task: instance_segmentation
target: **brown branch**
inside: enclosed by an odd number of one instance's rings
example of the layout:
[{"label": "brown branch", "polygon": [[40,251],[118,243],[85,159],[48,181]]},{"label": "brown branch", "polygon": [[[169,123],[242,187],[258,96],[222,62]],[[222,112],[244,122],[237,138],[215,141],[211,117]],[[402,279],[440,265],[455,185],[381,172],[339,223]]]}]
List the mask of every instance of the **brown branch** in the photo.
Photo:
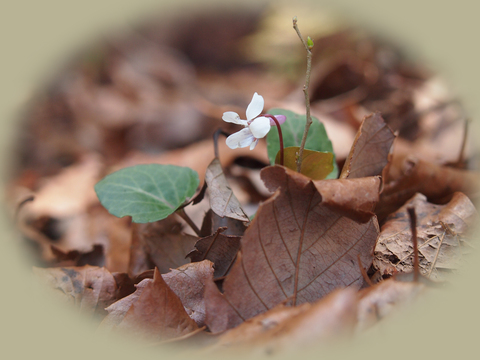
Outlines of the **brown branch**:
[{"label": "brown branch", "polygon": [[310,100],[308,92],[311,74],[311,68],[312,54],[311,50],[313,46],[313,43],[310,38],[308,38],[309,44],[304,40],[297,25],[297,17],[293,17],[293,26],[298,36],[302,42],[307,52],[307,61],[306,80],[304,85],[303,90],[305,96],[306,112],[306,123],[304,132],[300,146],[298,155],[296,163],[297,163],[297,172],[301,172],[301,166],[303,158],[303,153],[309,129],[312,123],[311,115],[310,110]]},{"label": "brown branch", "polygon": [[414,279],[413,277],[414,282],[418,282],[420,277],[419,266],[418,245],[417,235],[416,224],[416,216],[414,207],[408,207],[407,210],[409,215],[412,235],[413,248],[414,258],[414,271],[413,269]]},{"label": "brown branch", "polygon": [[371,280],[368,276],[367,273],[363,267],[359,254],[357,254],[358,263],[362,276],[367,284],[370,286],[372,286],[374,285]]}]

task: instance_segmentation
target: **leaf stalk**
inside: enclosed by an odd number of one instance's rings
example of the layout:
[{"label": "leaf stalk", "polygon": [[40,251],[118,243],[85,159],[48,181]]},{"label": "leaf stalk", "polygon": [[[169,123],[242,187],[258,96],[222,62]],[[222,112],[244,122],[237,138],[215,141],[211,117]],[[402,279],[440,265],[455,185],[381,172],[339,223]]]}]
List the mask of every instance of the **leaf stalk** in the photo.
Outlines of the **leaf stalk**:
[{"label": "leaf stalk", "polygon": [[268,117],[274,121],[276,125],[279,137],[279,144],[280,150],[279,148],[280,154],[280,165],[284,166],[284,148],[283,137],[280,123],[278,121],[275,117],[275,116],[268,114],[264,114],[264,116]]}]

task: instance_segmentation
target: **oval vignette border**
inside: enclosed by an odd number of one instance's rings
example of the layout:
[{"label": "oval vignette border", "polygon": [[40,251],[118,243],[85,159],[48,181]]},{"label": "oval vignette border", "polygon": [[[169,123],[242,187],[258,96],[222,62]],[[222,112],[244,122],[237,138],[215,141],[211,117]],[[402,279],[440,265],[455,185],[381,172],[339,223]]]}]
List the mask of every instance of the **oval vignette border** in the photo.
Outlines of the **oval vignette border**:
[{"label": "oval vignette border", "polygon": [[[54,61],[60,64],[72,53],[102,34],[123,24],[135,23],[151,12],[160,11],[166,6],[167,0],[140,0],[134,1],[116,0],[85,0],[78,4],[67,4],[59,0],[46,0],[39,3],[30,0],[20,3],[10,3],[2,13],[7,18],[0,23],[2,42],[5,46],[2,62],[2,95],[0,99],[2,176],[5,176],[11,135],[15,130],[13,121],[30,94],[56,69]],[[21,250],[15,246],[15,235],[3,212],[0,221],[3,237],[0,243],[0,269],[4,282],[0,305],[1,354],[13,358],[60,359],[67,357],[71,359],[108,358],[156,357],[168,354],[169,350],[157,348],[145,349],[135,344],[127,344],[94,336],[95,325],[81,319],[68,307],[59,307],[55,300],[45,296],[33,298],[35,286],[30,276],[29,265],[23,263]],[[479,6],[468,0],[463,0],[441,5],[432,0],[406,0],[399,2],[341,0],[331,1],[325,0],[321,5],[374,30],[396,37],[407,50],[411,42],[414,53],[431,66],[453,86],[474,120],[472,133],[479,134],[478,125],[480,110],[475,101],[479,94],[473,74],[478,72],[479,56],[474,53],[475,37],[480,31],[480,24],[476,18]],[[445,297],[428,304],[423,299],[403,317],[385,321],[377,331],[362,335],[349,346],[329,349],[332,355],[351,356],[356,359],[382,357],[411,359],[413,353],[444,358],[466,355],[475,351],[477,329],[473,326],[480,321],[480,290],[471,285],[478,281],[474,265],[480,257],[478,253],[471,257],[468,267],[471,272],[454,284]],[[198,6],[221,1],[180,0],[175,3],[176,7],[187,4]],[[319,352],[300,352],[302,358],[318,358]],[[303,0],[299,6],[307,6],[311,1]],[[395,351],[400,348],[405,349],[403,353]],[[242,3],[255,3],[249,0]]]}]

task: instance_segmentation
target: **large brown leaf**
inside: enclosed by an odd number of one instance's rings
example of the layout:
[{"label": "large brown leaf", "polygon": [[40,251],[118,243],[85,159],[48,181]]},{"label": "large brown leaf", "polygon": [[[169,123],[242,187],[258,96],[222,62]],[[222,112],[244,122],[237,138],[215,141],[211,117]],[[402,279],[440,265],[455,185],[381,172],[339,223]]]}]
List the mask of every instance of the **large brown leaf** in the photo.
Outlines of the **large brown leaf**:
[{"label": "large brown leaf", "polygon": [[384,168],[388,163],[390,153],[395,136],[383,119],[380,113],[377,112],[364,118],[358,131],[351,149],[341,173],[340,178],[359,178],[363,177],[381,175]]},{"label": "large brown leaf", "polygon": [[171,290],[164,280],[161,274],[155,269],[153,281],[152,279],[146,279],[138,284],[136,292],[124,298],[110,306],[107,310],[109,314],[102,323],[101,327],[105,329],[112,329],[119,330],[133,336],[141,337],[144,340],[156,342],[178,337],[188,334],[194,331],[198,328],[194,320],[192,320],[186,312],[179,297]]},{"label": "large brown leaf", "polygon": [[269,190],[277,189],[274,195],[260,206],[256,216],[245,233],[236,262],[223,284],[224,294],[220,294],[212,284],[206,283],[206,296],[207,324],[212,332],[219,332],[238,325],[243,321],[268,310],[285,301],[294,305],[317,300],[338,287],[357,286],[363,282],[357,259],[358,254],[363,264],[368,266],[372,260],[372,252],[378,233],[378,225],[372,212],[378,197],[380,179],[376,177],[357,179],[329,180],[313,181],[300,174],[280,166],[273,166],[262,170],[262,177]]},{"label": "large brown leaf", "polygon": [[400,272],[410,272],[413,268],[413,252],[412,237],[407,209],[412,206],[416,209],[417,223],[417,234],[420,270],[421,274],[434,280],[441,279],[449,272],[459,268],[463,255],[472,250],[465,240],[466,233],[478,218],[476,209],[468,197],[461,193],[455,193],[451,201],[445,205],[438,205],[429,203],[424,195],[418,193],[396,212],[389,217],[383,226],[375,248],[374,266],[383,273],[390,273],[392,268]]}]

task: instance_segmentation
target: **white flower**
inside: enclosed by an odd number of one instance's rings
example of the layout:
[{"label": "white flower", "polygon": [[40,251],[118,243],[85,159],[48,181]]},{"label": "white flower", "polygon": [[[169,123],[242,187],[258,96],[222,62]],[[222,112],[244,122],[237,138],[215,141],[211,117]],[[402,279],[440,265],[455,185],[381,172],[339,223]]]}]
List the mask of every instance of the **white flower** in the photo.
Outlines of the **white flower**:
[{"label": "white flower", "polygon": [[[266,116],[259,116],[263,110],[264,104],[264,100],[262,96],[255,93],[251,101],[246,110],[246,114],[247,120],[242,120],[238,114],[230,111],[223,114],[222,119],[227,122],[243,125],[245,128],[227,137],[226,142],[227,146],[233,149],[250,146],[250,150],[253,150],[258,142],[258,139],[265,137],[268,133],[272,125],[276,124]],[[277,115],[276,118],[281,123],[285,121],[285,117],[281,115]]]}]

